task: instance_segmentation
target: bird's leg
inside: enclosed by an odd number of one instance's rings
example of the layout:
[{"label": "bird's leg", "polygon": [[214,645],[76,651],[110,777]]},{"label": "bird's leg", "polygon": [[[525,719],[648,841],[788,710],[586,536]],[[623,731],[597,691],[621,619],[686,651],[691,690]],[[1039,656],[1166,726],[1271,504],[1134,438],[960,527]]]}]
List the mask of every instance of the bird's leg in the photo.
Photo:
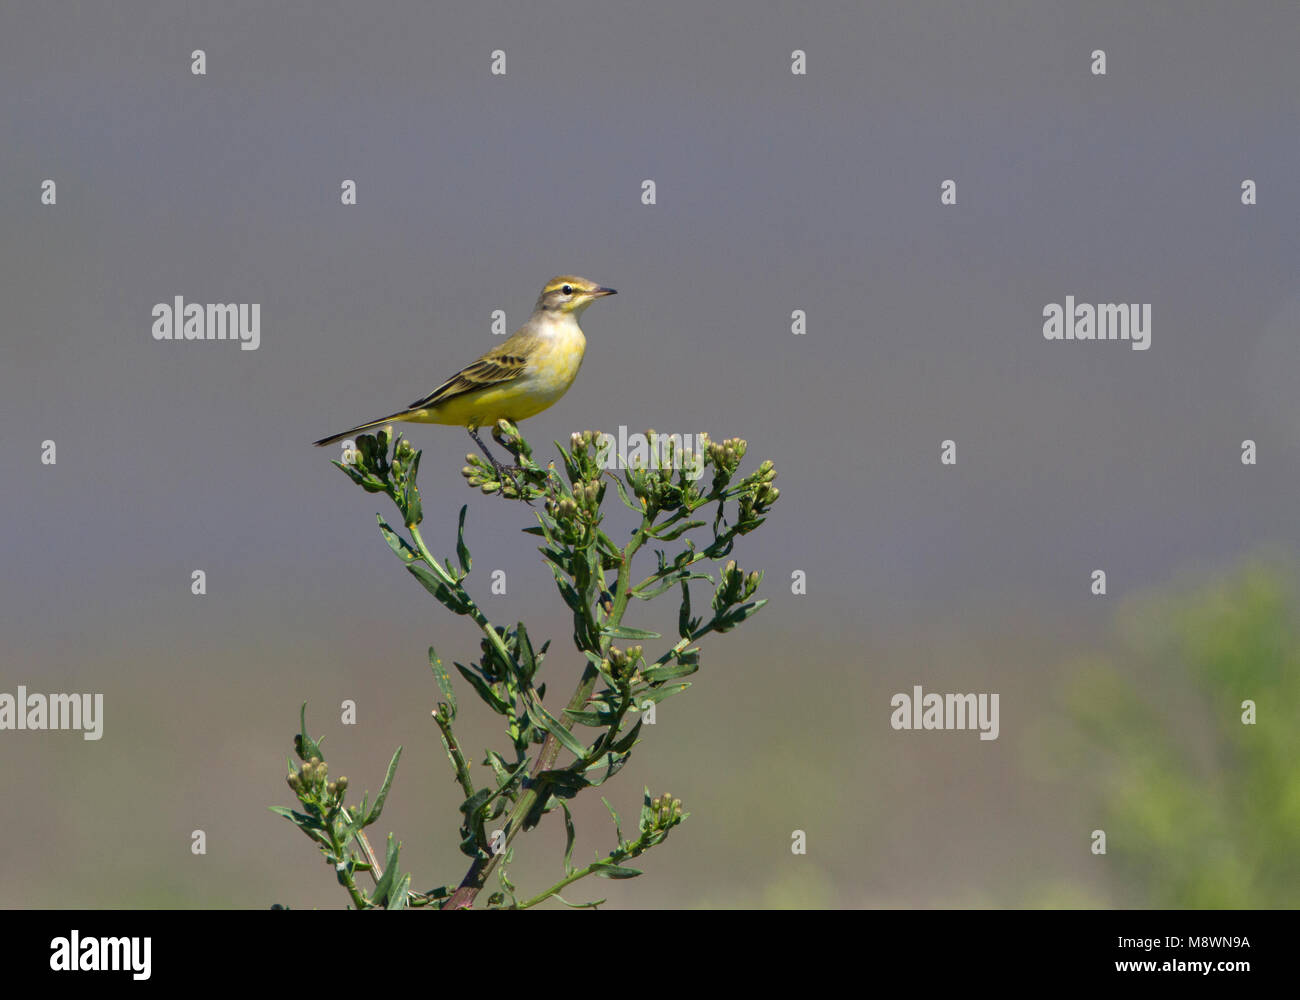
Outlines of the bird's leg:
[{"label": "bird's leg", "polygon": [[467,427],[467,431],[492,466],[499,480],[503,482],[508,479],[515,487],[519,498],[524,500],[531,505],[521,485],[510,472],[523,470],[518,466],[503,466],[490,451],[478,435],[476,427]]}]

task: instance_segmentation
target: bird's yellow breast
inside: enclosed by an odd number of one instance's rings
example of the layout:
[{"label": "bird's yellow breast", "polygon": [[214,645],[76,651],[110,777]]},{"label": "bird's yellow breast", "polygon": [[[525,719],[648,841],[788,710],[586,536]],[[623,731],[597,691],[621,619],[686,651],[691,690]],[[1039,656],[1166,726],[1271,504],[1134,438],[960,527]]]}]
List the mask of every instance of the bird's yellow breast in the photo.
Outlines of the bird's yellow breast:
[{"label": "bird's yellow breast", "polygon": [[524,371],[511,381],[466,392],[445,400],[418,415],[407,418],[414,421],[450,425],[487,427],[502,419],[519,422],[546,409],[563,396],[576,377],[585,355],[585,338],[575,319],[566,317],[551,323],[539,324],[519,350],[529,358]]}]

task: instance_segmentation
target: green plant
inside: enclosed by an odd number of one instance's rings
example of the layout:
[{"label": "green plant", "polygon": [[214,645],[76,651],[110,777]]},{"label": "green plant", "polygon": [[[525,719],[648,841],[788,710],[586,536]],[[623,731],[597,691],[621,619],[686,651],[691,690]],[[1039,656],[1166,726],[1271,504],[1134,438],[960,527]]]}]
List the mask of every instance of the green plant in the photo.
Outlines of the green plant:
[{"label": "green plant", "polygon": [[1069,726],[1057,726],[1051,746],[1060,761],[1089,760],[1095,824],[1105,830],[1120,906],[1205,909],[1295,908],[1300,896],[1300,776],[1294,764],[1300,755],[1300,632],[1295,613],[1297,590],[1293,568],[1269,561],[1256,561],[1196,587],[1174,586],[1133,599],[1121,619],[1121,657],[1097,657],[1076,672],[1064,695]]},{"label": "green plant", "polygon": [[[398,434],[361,435],[347,461],[334,463],[367,492],[387,494],[401,512],[406,537],[378,518],[383,538],[411,575],[446,609],[473,622],[482,633],[477,662],[454,664],[458,674],[490,709],[504,718],[509,749],[485,751],[486,782],[478,783],[454,728],[458,709],[452,676],[432,647],[428,658],[442,698],[432,712],[464,799],[460,807],[460,847],[471,861],[461,882],[422,892],[410,890],[410,876],[398,874],[398,845],[390,838],[382,867],[363,832],[379,818],[401,751],[397,750],[374,806],[345,807],[346,778],[330,784],[318,743],[307,736],[304,711],[295,749],[304,766],[288,775],[302,810],[276,809],[318,844],[357,908],[421,906],[471,907],[495,870],[502,888],[487,900],[492,907],[527,908],[560,896],[560,891],[587,875],[628,879],[642,873],[623,864],[662,842],[685,817],[679,800],[645,792],[636,838],[626,839],[613,807],[616,844],[607,854],[580,868],[572,862],[575,831],[568,800],[612,778],[625,764],[642,734],[642,711],[690,686],[683,678],[699,670],[699,639],[737,627],[767,602],[753,598],[763,574],[743,572],[729,559],[715,578],[702,567],[729,557],[736,538],[759,527],[779,494],[771,461],[738,479],[747,444],[741,439],[706,443],[693,465],[670,443],[660,467],[607,472],[598,433],[573,434],[569,451],[557,443],[567,482],[552,468],[541,469],[515,427],[502,420],[492,434],[516,459],[504,478],[474,454],[462,472],[472,488],[528,502],[544,501],[527,533],[536,535],[573,622],[573,639],[582,667],[575,691],[558,714],[545,705],[546,684],[537,682],[550,642],[535,647],[522,621],[512,628],[494,625],[465,588],[473,564],[464,537],[466,507],[460,510],[455,563],[434,558],[418,530],[424,516],[417,481],[420,453]],[[507,875],[515,837],[558,808],[566,826],[565,876],[538,894],[521,898]],[[679,591],[678,637],[651,660],[644,647],[662,636],[624,623],[634,599],[647,601]],[[602,505],[609,481],[638,522],[621,547],[606,533]],[[691,582],[707,581],[714,586],[709,614],[693,613]],[[633,575],[633,560],[648,546],[654,549],[655,569],[639,581]],[[357,885],[357,872],[370,873],[375,887],[368,893]],[[712,536],[701,548],[689,535],[702,529]],[[487,825],[502,819],[501,836],[490,840]]]}]

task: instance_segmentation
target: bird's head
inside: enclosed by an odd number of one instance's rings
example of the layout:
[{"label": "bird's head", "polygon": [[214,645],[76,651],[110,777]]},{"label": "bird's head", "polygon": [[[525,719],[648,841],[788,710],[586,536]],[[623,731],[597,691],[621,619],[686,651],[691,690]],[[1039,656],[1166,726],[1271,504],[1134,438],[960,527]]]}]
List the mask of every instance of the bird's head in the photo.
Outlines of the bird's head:
[{"label": "bird's head", "polygon": [[535,308],[553,315],[571,314],[575,316],[580,315],[584,309],[597,299],[615,293],[614,289],[601,286],[584,278],[571,275],[562,275],[551,279],[542,290]]}]

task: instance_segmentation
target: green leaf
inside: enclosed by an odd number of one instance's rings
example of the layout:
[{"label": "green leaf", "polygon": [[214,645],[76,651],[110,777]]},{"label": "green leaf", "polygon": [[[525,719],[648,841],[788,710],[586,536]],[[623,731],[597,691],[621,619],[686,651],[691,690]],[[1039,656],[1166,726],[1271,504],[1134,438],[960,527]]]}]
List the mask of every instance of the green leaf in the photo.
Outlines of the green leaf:
[{"label": "green leaf", "polygon": [[493,790],[485,787],[480,789],[460,804],[459,809],[465,816],[467,824],[475,827],[481,815],[485,810],[486,805],[493,795]]},{"label": "green leaf", "polygon": [[506,769],[499,777],[497,790],[493,791],[488,802],[489,805],[498,798],[511,792],[515,784],[527,774],[527,768],[531,758],[524,757],[513,770]]},{"label": "green leaf", "polygon": [[545,548],[539,548],[539,550],[547,560],[551,562],[566,574],[572,573],[572,557],[569,551],[557,545],[553,545]]},{"label": "green leaf", "polygon": [[430,646],[428,651],[429,661],[439,688],[446,699],[450,710],[451,716],[454,720],[457,710],[457,704],[450,676],[442,662],[436,654],[434,647]]},{"label": "green leaf", "polygon": [[484,763],[491,767],[494,772],[497,782],[499,788],[509,779],[510,775],[509,769],[503,757],[496,751],[490,749],[486,751]]},{"label": "green leaf", "polygon": [[661,634],[656,632],[628,627],[621,625],[611,625],[600,629],[602,635],[616,639],[644,640],[661,638]]},{"label": "green leaf", "polygon": [[615,719],[615,714],[611,711],[590,711],[567,709],[566,713],[575,723],[595,727],[603,727],[608,725]]},{"label": "green leaf", "polygon": [[519,666],[525,681],[531,681],[537,669],[536,657],[525,627],[524,623],[518,622],[516,630]]},{"label": "green leaf", "polygon": [[313,756],[323,760],[323,754],[320,748],[320,743],[311,739],[307,731],[305,716],[307,704],[305,701],[300,708],[300,730],[299,739],[295,741],[297,753],[301,760],[309,762]]},{"label": "green leaf", "polygon": [[411,878],[410,873],[405,873],[389,890],[385,908],[391,910],[407,909],[408,895]]},{"label": "green leaf", "polygon": [[368,826],[375,822],[379,817],[391,786],[402,750],[400,745],[392,758],[389,765],[382,785],[373,805],[362,826]]},{"label": "green leaf", "polygon": [[574,458],[558,441],[554,441],[553,443],[559,453],[571,481],[580,478],[580,470]]},{"label": "green leaf", "polygon": [[564,814],[566,834],[566,847],[564,857],[564,868],[566,875],[572,874],[574,870],[572,863],[572,854],[576,837],[576,833],[571,814],[566,804],[561,803]]},{"label": "green leaf", "polygon": [[646,702],[657,703],[685,690],[691,685],[688,681],[675,684],[666,684],[660,687],[645,689],[637,692],[634,700],[638,708],[643,708]]},{"label": "green leaf", "polygon": [[698,671],[699,667],[698,661],[686,660],[650,667],[642,671],[641,677],[648,682],[657,683],[689,675]]},{"label": "green leaf", "polygon": [[[544,781],[551,794],[556,801],[573,797],[583,789],[591,786],[592,782],[582,775],[569,770],[548,770],[535,776],[535,781]],[[555,802],[549,802],[546,807],[545,811],[550,811],[554,806]]]},{"label": "green leaf", "polygon": [[603,557],[597,545],[591,544],[582,550],[586,563],[586,577],[588,582],[587,593],[593,597],[604,590],[604,578],[602,569]]},{"label": "green leaf", "polygon": [[573,611],[579,614],[586,614],[586,607],[581,596],[577,591],[568,581],[557,567],[552,566],[552,571],[561,595],[566,605]]},{"label": "green leaf", "polygon": [[385,540],[394,553],[405,563],[410,563],[420,558],[419,553],[413,548],[387,524],[381,515],[376,515],[381,532]]},{"label": "green leaf", "polygon": [[527,698],[525,703],[527,712],[532,721],[554,735],[561,744],[581,759],[586,753],[586,747],[557,719],[549,713],[534,694]]},{"label": "green leaf", "polygon": [[417,481],[419,464],[423,453],[417,450],[406,473],[403,500],[401,506],[407,526],[418,525],[423,520],[422,509]]},{"label": "green leaf", "polygon": [[721,616],[713,626],[714,630],[721,632],[728,631],[754,614],[769,602],[766,598],[735,607]]},{"label": "green leaf", "polygon": [[394,842],[393,835],[389,833],[387,843],[387,849],[383,875],[377,883],[373,893],[373,899],[386,899],[398,879],[399,874],[398,863],[398,856],[400,845]]},{"label": "green leaf", "polygon": [[469,574],[472,564],[470,552],[464,541],[463,536],[468,505],[463,505],[460,511],[457,542],[457,556],[463,573]]},{"label": "green leaf", "polygon": [[627,879],[636,877],[643,874],[642,870],[613,864],[608,862],[598,862],[591,873],[599,877],[615,879]]},{"label": "green leaf", "polygon": [[601,677],[611,689],[617,689],[618,684],[611,674],[606,671],[602,665],[604,662],[599,655],[588,650],[583,650],[584,655],[593,668],[595,668]]},{"label": "green leaf", "polygon": [[675,525],[663,533],[651,532],[651,536],[662,541],[674,541],[687,531],[704,526],[707,522],[700,520],[688,521],[679,525]]},{"label": "green leaf", "polygon": [[694,628],[693,621],[691,617],[691,605],[689,585],[689,580],[683,580],[681,584],[682,590],[682,598],[679,610],[679,618],[678,622],[679,634],[680,638],[688,638],[693,634]]},{"label": "green leaf", "polygon": [[497,714],[508,715],[510,711],[511,706],[495,693],[482,678],[459,663],[455,663],[456,668],[475,690],[483,701]]},{"label": "green leaf", "polygon": [[634,726],[616,742],[611,747],[612,751],[619,754],[627,754],[635,744],[644,720],[639,717]]},{"label": "green leaf", "polygon": [[431,570],[421,563],[410,563],[405,567],[437,600],[454,613],[463,615],[468,609],[467,596],[459,585],[453,589],[435,575]]},{"label": "green leaf", "polygon": [[596,540],[598,546],[613,563],[617,564],[622,561],[622,552],[613,542],[603,530],[597,529]]},{"label": "green leaf", "polygon": [[685,570],[672,572],[652,589],[647,591],[632,590],[633,596],[643,600],[650,600],[685,581],[695,579],[712,580],[708,574],[692,573]]},{"label": "green leaf", "polygon": [[363,460],[362,464],[368,468],[373,468],[376,464],[376,453],[375,440],[374,435],[362,434],[355,439],[357,449],[361,454]]},{"label": "green leaf", "polygon": [[318,818],[301,813],[285,807],[273,806],[270,810],[292,822],[297,826],[305,831],[316,830],[324,830],[324,826]]},{"label": "green leaf", "polygon": [[589,766],[582,772],[584,776],[596,774],[596,777],[585,778],[592,786],[598,786],[611,778],[621,770],[631,756],[627,752],[619,753],[611,751],[600,756],[597,761]]},{"label": "green leaf", "polygon": [[639,502],[635,502],[630,499],[622,482],[617,475],[611,475],[610,477],[615,483],[620,498],[625,506],[639,514],[644,514],[644,509]]},{"label": "green leaf", "polygon": [[621,821],[617,812],[607,799],[602,796],[602,800],[614,823],[616,830],[616,835],[620,846],[624,843],[621,831]]}]

